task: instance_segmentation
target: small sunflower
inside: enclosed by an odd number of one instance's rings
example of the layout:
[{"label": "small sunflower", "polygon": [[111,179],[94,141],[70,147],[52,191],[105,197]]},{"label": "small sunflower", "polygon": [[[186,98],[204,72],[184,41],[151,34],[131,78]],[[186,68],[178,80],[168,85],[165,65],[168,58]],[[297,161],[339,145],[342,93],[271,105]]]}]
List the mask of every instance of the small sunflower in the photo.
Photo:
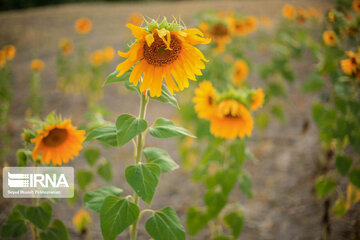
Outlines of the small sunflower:
[{"label": "small sunflower", "polygon": [[216,114],[211,118],[211,122],[210,131],[214,136],[229,139],[234,139],[237,137],[244,138],[246,134],[247,136],[251,136],[252,131],[253,127],[253,120],[247,108],[241,103],[234,99],[226,99],[219,103],[216,110]]},{"label": "small sunflower", "polygon": [[101,50],[97,50],[93,52],[90,56],[90,62],[92,66],[99,66],[103,63],[104,59],[104,52]]},{"label": "small sunflower", "polygon": [[143,78],[140,84],[140,91],[150,90],[151,97],[160,96],[162,84],[164,79],[171,93],[175,91],[181,91],[188,87],[189,83],[188,79],[196,81],[195,75],[202,75],[200,70],[205,68],[203,61],[207,61],[203,55],[194,45],[203,44],[208,44],[210,39],[203,38],[203,34],[200,30],[195,28],[183,30],[181,26],[175,22],[169,23],[165,19],[159,24],[154,21],[147,24],[147,28],[141,28],[131,24],[126,25],[132,32],[136,39],[136,42],[131,47],[129,51],[125,53],[119,51],[119,56],[123,57],[127,59],[118,65],[116,69],[121,72],[116,76],[121,76],[133,66],[134,66],[129,79],[130,83],[136,86],[143,73]]},{"label": "small sunflower", "polygon": [[249,34],[253,32],[257,29],[258,25],[258,21],[256,17],[254,16],[246,16],[248,17],[244,17],[246,18],[244,19],[247,32]]},{"label": "small sunflower", "polygon": [[75,29],[77,33],[82,34],[86,34],[90,32],[92,28],[92,23],[90,19],[88,18],[82,17],[84,18],[79,18],[75,23]]},{"label": "small sunflower", "polygon": [[9,61],[13,59],[15,57],[16,53],[16,48],[12,45],[7,45],[3,47],[2,50],[4,51],[6,58],[7,61]]},{"label": "small sunflower", "polygon": [[31,63],[31,70],[34,71],[40,72],[43,71],[44,67],[44,62],[42,60],[38,59],[34,59]]},{"label": "small sunflower", "polygon": [[201,83],[200,83],[198,88],[195,91],[195,96],[192,101],[195,103],[195,109],[197,113],[200,118],[209,119],[214,115],[216,96],[216,91],[210,81],[205,81]]},{"label": "small sunflower", "polygon": [[359,13],[360,11],[360,0],[353,0],[352,5],[353,5],[353,9],[357,12]]},{"label": "small sunflower", "polygon": [[232,22],[232,31],[235,35],[244,36],[248,34],[247,27],[245,21],[242,19],[233,19]]},{"label": "small sunflower", "polygon": [[41,162],[48,164],[52,162],[53,165],[62,165],[62,162],[67,163],[69,159],[73,159],[73,156],[77,156],[82,147],[81,143],[85,140],[85,130],[78,130],[71,124],[71,120],[66,120],[56,124],[47,124],[43,130],[37,130],[37,136],[30,141],[36,144],[32,153],[33,159],[36,160],[40,153],[42,153]]},{"label": "small sunflower", "polygon": [[77,211],[72,220],[73,224],[78,231],[78,232],[82,233],[91,222],[92,220],[90,215],[86,210],[82,209],[78,210],[80,211]]},{"label": "small sunflower", "polygon": [[73,43],[70,39],[64,38],[62,38],[59,43],[59,46],[61,51],[65,56],[69,55],[73,52],[74,48],[74,44]]},{"label": "small sunflower", "polygon": [[141,26],[143,22],[143,16],[140,14],[138,13],[134,13],[130,15],[128,19],[128,22],[136,26]]},{"label": "small sunflower", "polygon": [[287,4],[283,6],[282,11],[283,17],[287,19],[294,19],[296,16],[296,9],[291,5]]},{"label": "small sunflower", "polygon": [[302,8],[298,7],[296,10],[296,19],[297,23],[302,24],[304,24],[306,21],[308,17],[308,14],[306,10]]},{"label": "small sunflower", "polygon": [[337,39],[336,35],[333,31],[329,30],[328,30],[323,33],[323,40],[327,46],[332,46],[336,45],[337,41]]},{"label": "small sunflower", "polygon": [[264,98],[265,96],[263,90],[260,88],[254,92],[254,93],[251,98],[250,109],[253,111],[257,110],[258,108],[262,107],[262,106],[264,102]]},{"label": "small sunflower", "polygon": [[249,69],[247,63],[243,60],[237,60],[235,63],[234,71],[233,76],[233,81],[235,85],[239,85],[247,78],[249,71]]},{"label": "small sunflower", "polygon": [[347,51],[346,53],[349,58],[347,59],[341,60],[340,65],[341,63],[341,67],[344,73],[348,75],[357,75],[357,72],[360,71],[360,53],[359,51],[356,55],[355,53],[351,51]]},{"label": "small sunflower", "polygon": [[109,46],[106,46],[104,49],[104,58],[106,62],[110,62],[114,59],[115,55],[115,51],[113,47]]}]

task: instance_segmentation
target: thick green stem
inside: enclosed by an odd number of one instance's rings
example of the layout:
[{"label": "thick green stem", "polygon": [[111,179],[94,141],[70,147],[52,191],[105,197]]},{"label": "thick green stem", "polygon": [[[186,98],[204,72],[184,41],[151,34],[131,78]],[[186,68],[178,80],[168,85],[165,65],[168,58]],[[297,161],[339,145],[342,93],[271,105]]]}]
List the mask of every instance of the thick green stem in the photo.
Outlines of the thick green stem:
[{"label": "thick green stem", "polygon": [[[142,133],[140,133],[137,138],[136,158],[135,164],[139,164],[141,161],[144,143],[143,137],[144,139],[144,137]],[[148,101],[148,97],[145,92],[145,95],[141,94],[140,110],[139,117],[141,119],[145,119],[146,109]],[[140,215],[138,218],[132,226],[130,232],[130,239],[132,240],[136,240],[137,238],[137,232],[138,224],[140,219]],[[139,206],[139,197],[135,192],[134,195],[134,203]]]}]

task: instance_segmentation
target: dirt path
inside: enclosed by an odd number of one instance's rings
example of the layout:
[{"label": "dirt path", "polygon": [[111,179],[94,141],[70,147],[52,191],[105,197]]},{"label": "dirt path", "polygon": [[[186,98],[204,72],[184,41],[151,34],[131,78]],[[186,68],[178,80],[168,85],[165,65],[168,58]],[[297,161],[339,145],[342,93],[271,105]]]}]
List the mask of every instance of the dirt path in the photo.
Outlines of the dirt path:
[{"label": "dirt path", "polygon": [[[79,17],[86,16],[92,19],[94,27],[88,38],[89,48],[94,49],[109,45],[119,49],[125,44],[129,31],[125,30],[124,26],[130,13],[139,12],[147,16],[155,18],[162,15],[180,17],[190,27],[193,23],[192,16],[200,10],[208,8],[241,10],[244,14],[265,15],[276,19],[280,16],[281,8],[285,1],[254,1],[170,2],[119,4],[111,3],[66,5],[0,13],[0,45],[13,42],[19,51],[13,64],[14,78],[14,99],[11,109],[11,115],[13,132],[11,145],[14,150],[8,161],[15,165],[14,153],[21,143],[19,136],[24,126],[24,118],[28,93],[29,64],[32,58],[39,57],[45,61],[46,67],[42,75],[46,112],[55,109],[64,116],[72,116],[75,122],[79,122],[86,104],[81,97],[67,97],[56,91],[56,68],[55,63],[58,40],[62,37],[76,38],[73,28],[74,21]],[[242,239],[272,239],[277,240],[300,239],[319,239],[322,208],[313,195],[313,173],[320,148],[317,141],[316,127],[311,122],[309,131],[304,135],[300,134],[303,121],[311,118],[309,109],[314,98],[297,94],[297,87],[293,87],[286,112],[287,120],[286,124],[273,123],[266,133],[256,133],[249,145],[259,160],[255,162],[248,161],[246,168],[253,178],[254,199],[248,201],[237,191],[232,197],[233,201],[240,197],[247,219]],[[188,180],[190,174],[180,169],[172,173],[163,175],[153,202],[153,208],[162,208],[168,204],[174,206],[184,223],[187,206],[191,204],[196,186]],[[138,99],[132,95],[120,95],[117,89],[105,87],[105,98],[101,101],[114,113],[112,120],[120,113],[137,114]],[[126,146],[121,153],[121,159],[119,160],[120,151],[102,151],[111,160],[116,169],[122,169],[115,176],[113,184],[123,187],[125,192],[129,192],[122,170],[131,160],[131,146]],[[61,202],[54,211],[54,215],[62,219],[68,226],[72,239],[78,239],[71,222],[72,216],[81,205],[76,205],[68,210],[66,203]],[[170,118],[176,113],[174,109],[163,104],[150,102],[148,119],[152,121],[159,116]],[[148,145],[156,145],[168,150],[177,162],[178,160],[175,141],[159,141],[153,138],[148,138]],[[13,205],[16,201],[6,201],[2,200],[0,215],[0,225],[4,220],[10,211],[4,207]],[[307,1],[291,2],[297,5],[324,8],[325,1]],[[93,214],[93,239],[102,239],[97,215]],[[84,159],[77,159],[72,165],[79,168],[83,167]],[[140,227],[140,240],[146,239],[143,224]],[[204,232],[194,239],[205,240],[208,233]],[[298,65],[297,72],[306,71],[306,66]],[[128,239],[126,232],[118,239]],[[97,185],[105,185],[104,181],[98,180]],[[180,182],[182,187],[178,187]]]}]

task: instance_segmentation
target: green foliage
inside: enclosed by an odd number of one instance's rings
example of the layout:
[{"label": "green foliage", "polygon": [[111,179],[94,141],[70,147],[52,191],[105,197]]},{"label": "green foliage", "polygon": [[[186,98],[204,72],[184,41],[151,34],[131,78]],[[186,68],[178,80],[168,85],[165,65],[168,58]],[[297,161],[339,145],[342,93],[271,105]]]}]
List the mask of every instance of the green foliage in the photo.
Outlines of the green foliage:
[{"label": "green foliage", "polygon": [[187,214],[186,225],[190,235],[193,236],[195,235],[201,230],[208,224],[209,219],[206,213],[206,212],[203,211],[195,207],[192,206],[188,208]]},{"label": "green foliage", "polygon": [[115,125],[110,125],[108,126],[104,126],[96,129],[90,132],[87,136],[85,140],[86,141],[90,141],[95,139],[99,141],[104,144],[112,146],[117,146],[117,131]]},{"label": "green foliage", "polygon": [[144,153],[147,163],[152,163],[157,164],[161,168],[161,172],[169,172],[174,170],[178,168],[179,167],[177,163],[173,160],[167,152],[161,149],[152,147],[150,148],[146,148],[144,149]]},{"label": "green foliage", "polygon": [[301,88],[302,91],[305,92],[313,92],[318,91],[322,89],[324,84],[324,80],[321,76],[320,74],[314,73],[305,80]]},{"label": "green foliage", "polygon": [[336,181],[333,179],[329,177],[324,176],[320,176],[316,181],[316,192],[318,197],[323,197],[332,192],[336,186]]},{"label": "green foliage", "polygon": [[117,118],[116,123],[117,142],[118,146],[122,146],[128,142],[133,138],[147,129],[147,123],[145,120],[137,118],[131,115],[127,114],[122,114]]},{"label": "green foliage", "polygon": [[105,240],[114,240],[118,235],[135,222],[139,215],[139,209],[137,205],[125,199],[114,196],[107,196],[104,201],[101,208],[100,213],[100,221],[102,234]]},{"label": "green foliage", "polygon": [[180,222],[179,218],[173,208],[169,207],[165,208],[154,212],[154,213],[146,222],[145,226],[146,230],[149,234],[154,240],[170,240],[168,239],[177,240],[186,240],[184,229]]},{"label": "green foliage", "polygon": [[168,88],[165,84],[163,84],[161,90],[162,92],[160,97],[153,97],[152,99],[165,103],[168,103],[178,109],[179,109],[179,106],[177,101],[175,97],[171,93]]},{"label": "green foliage", "polygon": [[109,187],[105,187],[89,192],[86,193],[83,198],[83,203],[90,209],[96,212],[99,212],[106,197],[111,196],[115,196],[119,197],[122,194],[123,190],[119,188],[117,188],[113,186],[107,186]]},{"label": "green foliage", "polygon": [[37,227],[44,230],[47,228],[50,222],[52,214],[52,208],[50,204],[46,202],[42,202],[39,206],[33,206],[27,207],[26,212],[26,218],[33,224]]},{"label": "green foliage", "polygon": [[93,148],[89,148],[84,150],[84,155],[86,160],[90,166],[94,166],[94,165],[99,158],[100,157],[100,153],[99,149]]},{"label": "green foliage", "polygon": [[133,68],[130,69],[121,76],[119,77],[116,76],[121,72],[117,70],[110,74],[106,79],[104,83],[104,85],[107,85],[112,83],[123,82],[128,80],[130,76],[131,72]]},{"label": "green foliage", "polygon": [[345,156],[339,155],[337,156],[336,157],[336,167],[340,174],[344,176],[348,173],[348,172],[352,164],[353,160],[352,158]]},{"label": "green foliage", "polygon": [[174,124],[172,121],[164,118],[158,118],[155,122],[150,128],[150,134],[155,137],[160,138],[168,138],[176,136],[183,136],[196,137],[184,128]]},{"label": "green foliage", "polygon": [[224,220],[227,225],[230,229],[233,237],[235,239],[237,239],[242,231],[244,222],[244,217],[242,212],[240,211],[235,211],[228,213],[224,218]]},{"label": "green foliage", "polygon": [[160,178],[161,168],[157,164],[149,163],[143,163],[145,164],[140,164],[128,166],[125,171],[126,180],[140,198],[144,201],[150,205]]},{"label": "green foliage", "polygon": [[90,184],[93,178],[93,174],[92,172],[87,170],[80,169],[76,171],[76,176],[78,181],[77,181],[80,188],[80,189],[84,190],[88,184]]},{"label": "green foliage", "polygon": [[23,235],[27,232],[27,227],[25,221],[25,216],[26,206],[22,205],[15,205],[6,222],[2,225],[1,232],[1,237],[4,238],[17,238]]},{"label": "green foliage", "polygon": [[67,240],[69,239],[68,232],[65,226],[60,220],[56,219],[55,219],[48,229],[40,233],[40,236],[41,240],[50,240],[48,239],[57,240]]},{"label": "green foliage", "polygon": [[250,177],[247,174],[243,173],[242,172],[240,179],[239,186],[241,190],[247,197],[251,199],[253,197],[252,190],[252,181]]},{"label": "green foliage", "polygon": [[351,183],[358,188],[360,188],[360,168],[354,168],[350,171],[349,176],[349,178]]},{"label": "green foliage", "polygon": [[104,179],[105,181],[110,182],[112,179],[112,167],[110,163],[111,162],[106,161],[102,163],[98,166],[98,167],[97,171],[98,175]]}]

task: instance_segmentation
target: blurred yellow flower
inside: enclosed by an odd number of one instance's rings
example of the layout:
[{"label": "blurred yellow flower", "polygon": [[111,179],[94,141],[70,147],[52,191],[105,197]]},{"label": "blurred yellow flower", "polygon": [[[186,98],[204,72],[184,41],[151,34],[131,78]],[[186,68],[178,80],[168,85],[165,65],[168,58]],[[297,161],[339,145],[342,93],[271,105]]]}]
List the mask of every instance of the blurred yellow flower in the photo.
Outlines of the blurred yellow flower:
[{"label": "blurred yellow flower", "polygon": [[44,67],[44,62],[42,60],[38,59],[34,59],[31,63],[31,69],[32,71],[36,71],[40,72],[43,71]]},{"label": "blurred yellow flower", "polygon": [[232,32],[236,35],[244,36],[248,34],[247,29],[247,27],[244,20],[242,19],[233,19],[232,22]]},{"label": "blurred yellow flower", "polygon": [[320,16],[320,11],[317,9],[313,7],[309,7],[307,11],[309,16],[313,18],[316,18]]},{"label": "blurred yellow flower", "polygon": [[352,5],[353,5],[353,9],[357,12],[360,12],[360,0],[353,0]]},{"label": "blurred yellow flower", "polygon": [[287,4],[283,6],[282,10],[282,14],[284,18],[289,19],[294,19],[296,16],[296,9],[291,5]]},{"label": "blurred yellow flower", "polygon": [[325,31],[324,31],[323,35],[323,39],[324,43],[328,46],[332,46],[336,45],[337,41],[337,39],[336,35],[333,31],[329,30]]},{"label": "blurred yellow flower", "polygon": [[347,51],[346,53],[349,58],[347,59],[341,60],[340,64],[342,69],[345,74],[350,75],[357,75],[357,72],[360,71],[360,50],[356,55],[355,53],[351,51]]},{"label": "blurred yellow flower", "polygon": [[0,50],[0,68],[4,66],[6,62],[6,55],[4,51],[2,50]]},{"label": "blurred yellow flower", "polygon": [[216,52],[219,53],[224,51],[226,43],[227,43],[232,40],[231,39],[231,31],[228,23],[220,22],[218,22],[211,25],[209,25],[206,23],[200,23],[199,27],[204,33],[207,37],[211,38],[216,44]]},{"label": "blurred yellow flower", "polygon": [[198,88],[195,91],[195,96],[192,100],[195,105],[195,110],[200,118],[209,119],[214,115],[216,96],[216,91],[210,81],[205,81],[200,83]]},{"label": "blurred yellow flower", "polygon": [[90,61],[91,65],[97,67],[95,66],[100,66],[104,61],[104,56],[105,58],[104,52],[101,50],[97,50],[93,52],[90,56]]},{"label": "blurred yellow flower", "polygon": [[2,50],[4,51],[6,56],[6,60],[10,61],[11,60],[15,57],[16,53],[16,48],[12,45],[8,45],[4,46]]},{"label": "blurred yellow flower", "polygon": [[142,92],[149,89],[151,97],[157,96],[158,98],[161,94],[161,89],[164,78],[166,84],[171,93],[174,91],[181,91],[188,87],[189,83],[188,79],[192,80],[196,80],[196,75],[201,75],[201,69],[205,68],[203,61],[207,61],[201,52],[193,45],[204,44],[208,44],[211,40],[203,37],[203,33],[198,29],[192,28],[193,29],[180,30],[181,26],[170,28],[168,23],[164,28],[158,29],[158,24],[154,25],[152,31],[127,23],[127,27],[131,29],[136,41],[127,53],[119,52],[119,56],[123,57],[127,59],[118,65],[116,69],[121,72],[116,76],[121,76],[133,66],[134,66],[129,79],[130,83],[137,85],[143,73],[143,77],[141,81],[140,90]]},{"label": "blurred yellow flower", "polygon": [[87,34],[90,30],[91,32],[92,27],[92,23],[89,18],[82,17],[84,18],[79,18],[75,23],[75,29],[77,33],[82,34]]},{"label": "blurred yellow flower", "polygon": [[89,213],[83,209],[81,209],[77,211],[72,220],[73,224],[78,231],[78,232],[82,233],[91,222],[92,221],[91,217]]},{"label": "blurred yellow flower", "polygon": [[235,85],[239,85],[247,78],[249,71],[249,69],[247,63],[243,60],[238,60],[235,62],[234,69],[233,78],[233,82]]},{"label": "blurred yellow flower", "polygon": [[134,13],[130,15],[128,19],[128,23],[130,23],[136,26],[141,26],[143,22],[143,16],[141,14],[137,13]]},{"label": "blurred yellow flower", "polygon": [[328,14],[328,18],[330,22],[334,22],[335,20],[335,15],[333,11],[329,11]]},{"label": "blurred yellow flower", "polygon": [[216,113],[211,119],[210,131],[214,136],[229,139],[234,139],[237,137],[244,138],[245,135],[250,136],[253,128],[253,120],[248,110],[244,105],[237,101],[233,99],[227,99],[220,102],[216,109]]},{"label": "blurred yellow flower", "polygon": [[263,90],[260,88],[255,91],[251,98],[251,102],[250,107],[252,111],[254,111],[261,107],[263,107],[262,106],[264,102],[264,98],[265,96]]},{"label": "blurred yellow flower", "polygon": [[73,43],[70,39],[66,38],[62,38],[59,43],[59,47],[60,47],[62,53],[67,56],[68,55],[69,55],[73,52],[74,48],[74,44]]},{"label": "blurred yellow flower", "polygon": [[114,48],[113,48],[110,46],[106,46],[104,49],[104,57],[106,62],[110,62],[114,59],[115,55],[115,51]]},{"label": "blurred yellow flower", "polygon": [[44,130],[37,130],[37,136],[30,141],[36,144],[32,152],[32,156],[35,161],[41,152],[42,154],[41,163],[49,164],[50,162],[54,165],[62,165],[62,162],[67,163],[69,159],[73,159],[73,156],[77,156],[82,147],[81,143],[85,140],[85,130],[78,130],[71,124],[71,120],[66,120],[56,124],[51,124],[45,125]]},{"label": "blurred yellow flower", "polygon": [[257,29],[258,25],[258,21],[256,17],[252,16],[247,16],[246,18],[245,16],[245,20],[244,18],[247,33],[251,33],[255,31]]},{"label": "blurred yellow flower", "polygon": [[297,23],[302,24],[304,24],[306,21],[308,17],[308,14],[306,10],[302,8],[298,7],[297,9],[296,7],[296,19]]}]

